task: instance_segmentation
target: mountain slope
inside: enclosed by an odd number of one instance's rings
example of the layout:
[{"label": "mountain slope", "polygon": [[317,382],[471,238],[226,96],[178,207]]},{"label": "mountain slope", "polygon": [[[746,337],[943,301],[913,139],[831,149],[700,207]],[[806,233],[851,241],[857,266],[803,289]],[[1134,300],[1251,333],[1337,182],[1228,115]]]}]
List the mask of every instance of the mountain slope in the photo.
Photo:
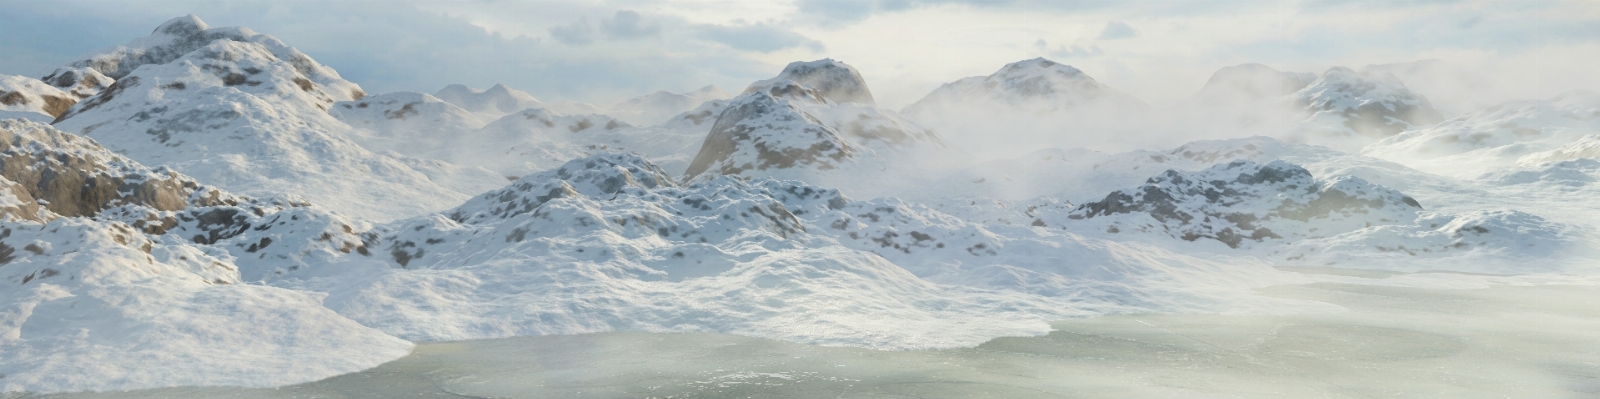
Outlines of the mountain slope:
[{"label": "mountain slope", "polygon": [[0,309],[0,354],[1,391],[121,390],[184,385],[274,386],[309,381],[368,368],[407,354],[412,345],[341,317],[320,304],[321,294],[248,284],[274,267],[299,268],[284,260],[327,264],[329,248],[346,242],[348,234],[329,235],[325,229],[339,230],[337,217],[301,204],[254,200],[229,194],[163,168],[151,169],[111,152],[91,141],[34,122],[0,120],[0,182],[11,188],[0,192],[0,213]]},{"label": "mountain slope", "polygon": [[[445,187],[394,158],[375,154],[343,137],[351,128],[327,114],[333,104],[365,95],[352,83],[340,79],[337,73],[271,37],[260,34],[244,36],[249,41],[235,41],[229,36],[195,47],[191,42],[213,36],[203,23],[190,17],[169,21],[148,38],[138,39],[112,53],[91,58],[91,66],[123,75],[108,89],[73,106],[55,124],[61,129],[93,137],[101,143],[143,163],[168,166],[204,181],[240,193],[262,196],[293,193],[334,209],[373,220],[387,220],[444,208],[468,196]],[[172,52],[192,48],[191,52],[170,58]],[[135,61],[142,63],[136,70],[123,71]],[[248,32],[235,27],[222,32]]]}]

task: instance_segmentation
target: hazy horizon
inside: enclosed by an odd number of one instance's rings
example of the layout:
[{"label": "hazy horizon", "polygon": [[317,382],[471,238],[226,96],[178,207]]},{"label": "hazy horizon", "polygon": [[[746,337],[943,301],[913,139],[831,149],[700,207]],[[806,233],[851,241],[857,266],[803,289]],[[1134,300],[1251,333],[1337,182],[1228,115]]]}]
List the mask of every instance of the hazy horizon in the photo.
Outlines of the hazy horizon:
[{"label": "hazy horizon", "polygon": [[1600,57],[1600,11],[1579,2],[1387,2],[1333,1],[1200,3],[1196,2],[868,1],[598,1],[564,2],[473,1],[373,2],[117,2],[0,2],[11,11],[0,17],[0,47],[8,49],[0,73],[37,77],[88,52],[125,43],[171,18],[193,13],[213,26],[241,26],[281,38],[373,93],[411,91],[430,93],[455,82],[482,89],[501,82],[547,101],[571,100],[602,105],[661,90],[684,92],[712,84],[734,93],[753,81],[770,77],[789,62],[833,58],[859,68],[881,106],[899,110],[941,85],[964,77],[989,75],[1008,63],[1040,56],[1074,66],[1103,83],[1158,107],[1192,96],[1218,68],[1256,62],[1284,71],[1320,73],[1333,66],[1352,67],[1438,59],[1479,87],[1434,101],[1486,105],[1507,100],[1549,97],[1573,89],[1600,90],[1600,79],[1582,68]]}]

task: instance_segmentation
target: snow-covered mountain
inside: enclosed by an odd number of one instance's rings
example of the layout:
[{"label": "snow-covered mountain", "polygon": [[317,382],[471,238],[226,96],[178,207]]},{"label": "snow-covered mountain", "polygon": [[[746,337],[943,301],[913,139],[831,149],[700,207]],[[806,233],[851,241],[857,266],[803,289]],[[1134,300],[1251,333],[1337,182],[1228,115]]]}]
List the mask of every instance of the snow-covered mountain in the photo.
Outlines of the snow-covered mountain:
[{"label": "snow-covered mountain", "polygon": [[1595,156],[1585,154],[1582,142],[1597,140],[1589,137],[1600,134],[1600,93],[1585,91],[1572,91],[1548,100],[1515,101],[1458,116],[1433,126],[1407,131],[1369,145],[1362,150],[1363,154],[1406,164],[1432,173],[1454,176],[1472,176],[1519,163],[1530,165],[1546,162]]},{"label": "snow-covered mountain", "polygon": [[322,306],[319,293],[240,283],[314,263],[325,268],[332,255],[359,248],[362,241],[340,217],[289,199],[257,200],[233,195],[164,168],[148,168],[85,139],[35,122],[0,119],[0,186],[0,195],[0,307],[0,323],[1,391],[118,390],[177,385],[276,386],[361,370],[406,355],[412,344],[351,321]]},{"label": "snow-covered mountain", "polygon": [[[948,145],[936,134],[889,111],[880,110],[870,103],[870,93],[860,74],[844,63],[832,60],[792,63],[776,78],[756,82],[742,95],[725,104],[684,175],[689,178],[702,179],[725,175],[794,179],[831,185],[859,195],[883,195],[927,179],[919,175],[960,167],[964,154]],[[832,88],[828,92],[787,78],[793,76]]]},{"label": "snow-covered mountain", "polygon": [[1307,86],[1291,95],[1295,105],[1306,117],[1296,129],[1285,136],[1288,140],[1328,146],[1347,151],[1356,151],[1365,145],[1409,129],[1428,126],[1442,121],[1443,117],[1426,98],[1410,90],[1398,79],[1391,75],[1367,75],[1342,67],[1332,67]]},{"label": "snow-covered mountain", "polygon": [[291,192],[323,205],[372,220],[386,220],[446,208],[470,195],[447,187],[394,157],[375,154],[346,138],[352,128],[328,114],[335,104],[365,96],[358,86],[340,78],[336,72],[274,38],[241,28],[210,28],[193,16],[169,20],[151,35],[77,62],[119,78],[115,84],[69,108],[56,122],[57,128],[93,137],[102,144],[143,163],[168,166],[205,182],[257,197]]},{"label": "snow-covered mountain", "polygon": [[688,93],[676,93],[665,91],[660,91],[626,100],[613,105],[604,113],[609,116],[624,120],[631,124],[641,126],[651,126],[661,124],[680,114],[693,110],[708,101],[730,99],[732,95],[715,86],[706,86]]},{"label": "snow-covered mountain", "polygon": [[1010,155],[1044,147],[1083,147],[1096,144],[1119,125],[1138,120],[1148,107],[1141,101],[1097,81],[1076,68],[1041,58],[1009,63],[991,75],[964,78],[941,86],[901,111],[923,125],[935,127],[953,144],[988,157]]},{"label": "snow-covered mountain", "polygon": [[[1600,93],[1576,92],[1549,100],[1510,103],[1431,125],[1429,102],[1390,76],[1336,68],[1318,77],[1251,64],[1222,69],[1178,111],[1213,108],[1235,129],[1230,137],[1108,153],[1073,146],[1152,126],[1138,119],[1160,114],[1071,67],[1040,59],[1013,63],[994,75],[954,81],[908,108],[918,120],[877,107],[862,74],[839,60],[797,62],[730,99],[713,87],[686,94],[654,93],[604,109],[577,103],[546,103],[507,87],[370,94],[294,48],[244,28],[211,28],[193,16],[169,20],[148,37],[96,53],[39,79],[0,78],[0,171],[0,392],[19,395],[82,390],[125,390],[178,385],[283,386],[361,370],[407,355],[413,342],[619,331],[727,333],[815,344],[891,349],[970,347],[997,337],[1044,334],[1060,319],[1131,313],[1277,314],[1340,310],[1322,303],[1257,295],[1264,286],[1364,280],[1286,272],[1280,266],[1512,274],[1553,281],[1592,272],[1600,253]],[[981,143],[1029,149],[974,166],[962,143],[950,143],[934,129]],[[1460,274],[1428,274],[1378,283],[1486,281]],[[1317,144],[1348,147],[1377,140],[1358,155]],[[659,123],[627,123],[643,114]]]}]

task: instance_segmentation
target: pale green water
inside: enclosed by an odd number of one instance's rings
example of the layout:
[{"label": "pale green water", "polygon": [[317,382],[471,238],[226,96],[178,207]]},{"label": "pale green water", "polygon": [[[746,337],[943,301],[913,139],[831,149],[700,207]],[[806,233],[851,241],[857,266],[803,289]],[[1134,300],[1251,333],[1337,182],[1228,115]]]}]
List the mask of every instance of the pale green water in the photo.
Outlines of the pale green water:
[{"label": "pale green water", "polygon": [[419,345],[411,356],[362,372],[280,389],[181,388],[115,393],[51,395],[47,398],[416,398],[443,397],[528,398],[1389,398],[1600,398],[1600,288],[1589,286],[1503,286],[1474,290],[1434,290],[1339,284],[1317,284],[1268,288],[1267,295],[1330,302],[1351,310],[1336,314],[1281,316],[1152,315],[1107,317],[1055,323],[1057,331],[1043,337],[999,338],[972,349],[891,352],[812,346],[717,334],[618,333],[517,338]]}]

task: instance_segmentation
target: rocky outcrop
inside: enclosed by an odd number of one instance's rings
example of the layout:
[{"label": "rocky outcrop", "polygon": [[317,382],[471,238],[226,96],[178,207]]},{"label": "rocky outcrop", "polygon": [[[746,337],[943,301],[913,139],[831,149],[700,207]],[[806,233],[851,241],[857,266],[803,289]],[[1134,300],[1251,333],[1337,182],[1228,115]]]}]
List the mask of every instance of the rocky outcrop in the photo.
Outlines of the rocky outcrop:
[{"label": "rocky outcrop", "polygon": [[[1394,190],[1348,176],[1325,180],[1317,180],[1304,168],[1280,160],[1262,164],[1240,160],[1195,172],[1167,171],[1135,189],[1118,190],[1097,201],[1081,204],[1066,215],[1069,221],[1102,221],[1108,233],[1137,232],[1162,234],[1187,240],[1214,239],[1234,248],[1270,239],[1296,239],[1326,237],[1374,225],[1410,223],[1422,207],[1417,201]],[[1070,223],[1059,219],[1042,221],[1047,224]]]}]

